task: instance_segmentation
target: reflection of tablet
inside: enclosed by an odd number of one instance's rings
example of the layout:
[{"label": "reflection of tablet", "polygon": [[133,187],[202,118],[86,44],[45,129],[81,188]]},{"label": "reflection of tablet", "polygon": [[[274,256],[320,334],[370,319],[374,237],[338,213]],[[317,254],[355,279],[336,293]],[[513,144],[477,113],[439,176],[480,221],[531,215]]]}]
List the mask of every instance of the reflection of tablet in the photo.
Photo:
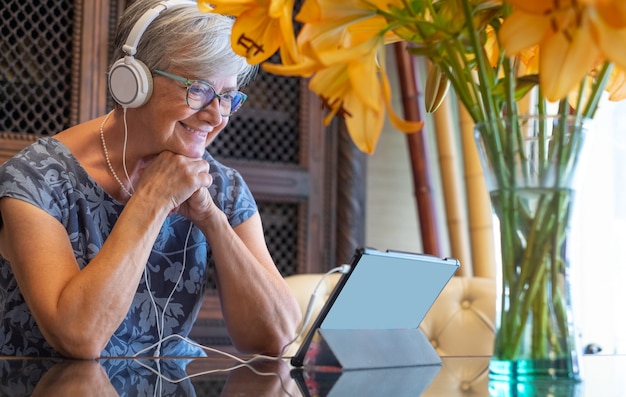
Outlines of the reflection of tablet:
[{"label": "reflection of tablet", "polygon": [[336,383],[342,374],[341,370],[318,370],[310,371],[303,367],[293,368],[290,374],[295,381],[302,396],[303,397],[308,397],[317,396],[321,397],[328,396]]},{"label": "reflection of tablet", "polygon": [[358,249],[351,261],[351,270],[342,276],[312,325],[298,350],[291,360],[292,366],[299,367],[305,364],[305,357],[310,349],[318,328],[331,330],[382,329],[404,329],[417,328],[428,311],[442,290],[460,266],[457,259],[441,258],[428,255],[389,251],[384,252],[371,249]]},{"label": "reflection of tablet", "polygon": [[295,381],[303,397],[343,397],[348,396],[371,397],[404,396],[421,396],[430,385],[441,369],[440,365],[367,369],[354,371],[344,371],[326,368],[300,367],[291,369],[291,376]]}]

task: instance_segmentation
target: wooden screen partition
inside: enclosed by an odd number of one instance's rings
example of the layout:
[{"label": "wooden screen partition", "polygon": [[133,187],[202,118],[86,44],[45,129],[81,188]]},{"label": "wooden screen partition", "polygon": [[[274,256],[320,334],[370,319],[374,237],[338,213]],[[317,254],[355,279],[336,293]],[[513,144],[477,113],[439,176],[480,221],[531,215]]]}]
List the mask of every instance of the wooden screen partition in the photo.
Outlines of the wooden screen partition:
[{"label": "wooden screen partition", "polygon": [[4,132],[0,132],[0,165],[12,157],[28,145],[36,141],[41,135],[18,133]]}]

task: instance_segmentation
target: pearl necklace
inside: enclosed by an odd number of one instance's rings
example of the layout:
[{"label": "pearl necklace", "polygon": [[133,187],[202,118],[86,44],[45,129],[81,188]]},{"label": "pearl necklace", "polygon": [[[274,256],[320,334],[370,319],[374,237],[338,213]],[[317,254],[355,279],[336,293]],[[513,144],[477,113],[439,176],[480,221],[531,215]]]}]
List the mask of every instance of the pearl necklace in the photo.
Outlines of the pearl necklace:
[{"label": "pearl necklace", "polygon": [[114,178],[118,183],[125,194],[130,197],[132,194],[124,185],[118,176],[113,167],[111,163],[105,140],[103,128],[113,111],[107,114],[100,126],[100,136],[103,150],[106,162],[109,169],[111,173]]}]

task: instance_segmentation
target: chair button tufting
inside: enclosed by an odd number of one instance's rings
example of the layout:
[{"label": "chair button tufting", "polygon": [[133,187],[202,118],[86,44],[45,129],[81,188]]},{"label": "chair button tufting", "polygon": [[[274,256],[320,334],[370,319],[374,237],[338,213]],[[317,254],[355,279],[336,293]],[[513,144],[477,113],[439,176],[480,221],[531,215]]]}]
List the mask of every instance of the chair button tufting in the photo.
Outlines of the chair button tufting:
[{"label": "chair button tufting", "polygon": [[433,347],[433,348],[437,348],[438,346],[439,345],[437,340],[435,339],[431,339],[430,342]]},{"label": "chair button tufting", "polygon": [[471,308],[471,302],[468,300],[464,300],[463,302],[462,300],[461,306],[463,309],[467,309]]}]

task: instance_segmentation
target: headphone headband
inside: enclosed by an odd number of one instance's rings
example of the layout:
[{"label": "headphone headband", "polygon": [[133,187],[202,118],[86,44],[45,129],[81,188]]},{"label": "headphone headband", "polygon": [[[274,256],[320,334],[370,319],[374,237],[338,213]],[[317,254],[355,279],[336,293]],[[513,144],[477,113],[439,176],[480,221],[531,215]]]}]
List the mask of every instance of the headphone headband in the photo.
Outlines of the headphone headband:
[{"label": "headphone headband", "polygon": [[190,6],[192,5],[197,6],[196,1],[184,0],[171,0],[158,3],[138,19],[128,36],[125,44],[122,49],[127,55],[134,56],[136,52],[140,39],[147,28],[161,13],[169,9],[180,6]]}]

